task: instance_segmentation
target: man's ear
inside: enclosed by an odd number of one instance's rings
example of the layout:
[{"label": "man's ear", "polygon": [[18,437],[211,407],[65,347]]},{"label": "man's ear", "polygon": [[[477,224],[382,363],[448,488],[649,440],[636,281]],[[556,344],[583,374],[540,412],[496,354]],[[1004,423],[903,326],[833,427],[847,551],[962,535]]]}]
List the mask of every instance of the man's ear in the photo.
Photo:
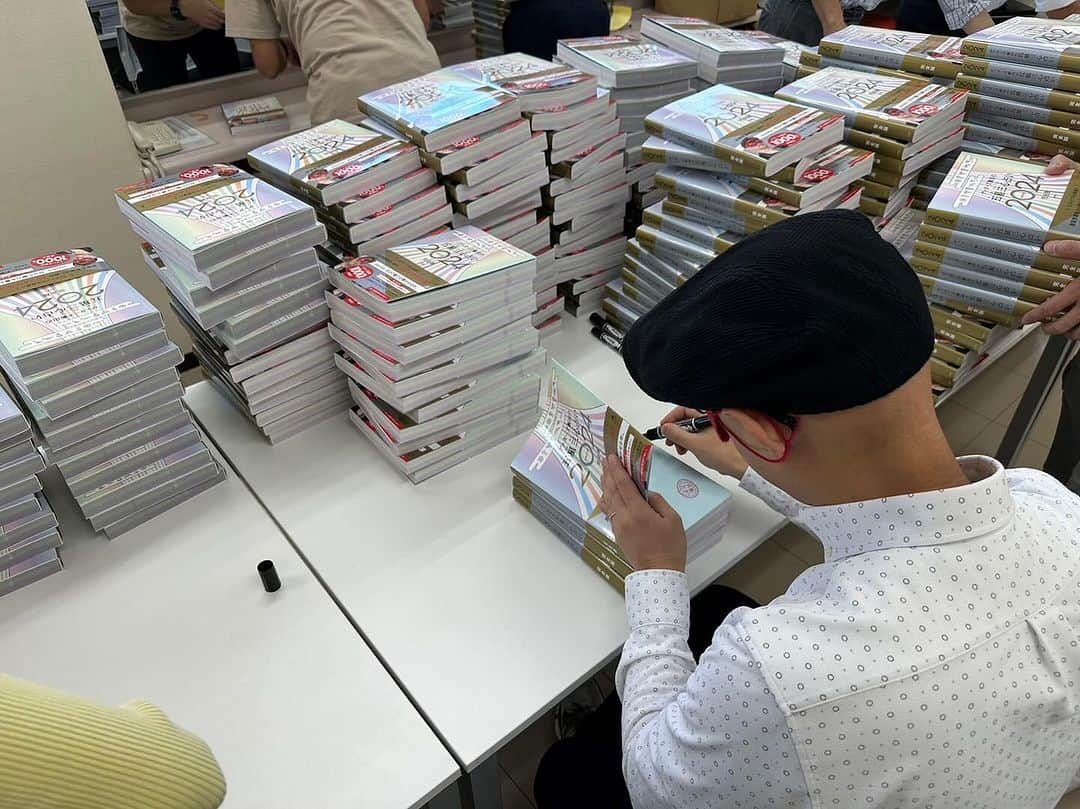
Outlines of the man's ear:
[{"label": "man's ear", "polygon": [[723,423],[741,442],[764,458],[779,458],[785,453],[785,437],[784,428],[773,419],[760,411],[737,409],[723,409],[720,414]]}]

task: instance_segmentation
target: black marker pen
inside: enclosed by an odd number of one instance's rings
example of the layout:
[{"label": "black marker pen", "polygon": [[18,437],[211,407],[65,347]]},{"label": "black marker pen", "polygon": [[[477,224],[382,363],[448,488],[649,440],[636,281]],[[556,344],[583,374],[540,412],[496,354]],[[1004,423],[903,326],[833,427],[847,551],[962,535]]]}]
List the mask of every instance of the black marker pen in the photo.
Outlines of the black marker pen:
[{"label": "black marker pen", "polygon": [[[697,433],[707,429],[711,426],[711,421],[708,415],[697,417],[674,422],[675,425],[688,432],[693,433]],[[650,441],[655,441],[664,437],[660,426],[649,429],[644,433],[644,437]]]},{"label": "black marker pen", "polygon": [[621,340],[612,335],[600,326],[596,326],[591,329],[591,334],[599,340],[617,352],[621,351]]}]

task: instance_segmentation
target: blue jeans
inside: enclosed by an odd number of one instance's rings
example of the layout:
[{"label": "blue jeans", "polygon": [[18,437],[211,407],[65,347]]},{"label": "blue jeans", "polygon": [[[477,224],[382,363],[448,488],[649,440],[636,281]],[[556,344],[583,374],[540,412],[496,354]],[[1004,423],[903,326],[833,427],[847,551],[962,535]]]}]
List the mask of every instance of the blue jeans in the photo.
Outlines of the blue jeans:
[{"label": "blue jeans", "polygon": [[[823,35],[822,25],[810,0],[766,0],[759,19],[758,28],[775,36],[816,47]],[[857,7],[843,10],[844,19],[847,24],[851,25],[860,23],[865,13],[864,9]]]}]

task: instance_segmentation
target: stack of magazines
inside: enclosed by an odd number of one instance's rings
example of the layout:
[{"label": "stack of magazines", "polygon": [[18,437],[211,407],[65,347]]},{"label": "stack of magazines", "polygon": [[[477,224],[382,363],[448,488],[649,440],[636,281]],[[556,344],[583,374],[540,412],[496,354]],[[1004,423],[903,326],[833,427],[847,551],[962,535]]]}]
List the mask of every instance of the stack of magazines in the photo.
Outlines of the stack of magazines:
[{"label": "stack of magazines", "polygon": [[720,541],[730,513],[731,493],[669,453],[657,450],[615,412],[557,363],[553,363],[548,392],[538,423],[512,464],[513,497],[617,591],[623,593],[625,577],[634,571],[615,540],[610,522],[599,506],[603,460],[612,454],[619,458],[642,493],[657,492],[680,514],[688,538],[688,560],[692,561]]},{"label": "stack of magazines", "polygon": [[326,232],[309,205],[264,181],[230,166],[209,166],[184,171],[178,176],[117,190],[120,207],[144,242],[144,258],[170,294],[172,308],[191,335],[195,353],[213,385],[237,406],[271,442],[282,440],[339,410],[348,393],[334,372],[325,325],[330,315],[323,295],[326,288],[325,270],[312,247],[324,241]]},{"label": "stack of magazines", "polygon": [[597,76],[600,86],[608,89],[610,98],[614,101],[620,131],[626,134],[626,161],[627,181],[634,189],[638,210],[651,202],[653,167],[644,160],[641,149],[646,138],[644,122],[647,115],[660,107],[693,91],[692,82],[698,74],[698,61],[649,40],[636,40],[621,36],[613,36],[560,40],[557,47],[557,58],[583,71]]},{"label": "stack of magazines", "polygon": [[537,417],[539,376],[547,358],[533,326],[535,258],[475,227],[465,226],[418,242],[389,249],[380,257],[358,257],[331,270],[333,289],[327,296],[332,311],[331,335],[340,348],[334,359],[348,383],[354,404],[349,418],[388,460],[413,482],[421,482],[533,426]]},{"label": "stack of magazines", "polygon": [[160,313],[102,259],[83,265],[86,275],[0,299],[0,363],[44,440],[50,462],[55,462],[72,495],[93,528],[113,538],[223,480],[224,472],[213,458],[180,401],[183,392],[175,367],[182,359],[181,351],[167,339]]},{"label": "stack of magazines", "polygon": [[421,166],[418,149],[408,141],[341,120],[334,120],[256,148],[246,156],[256,175],[311,204],[333,240],[352,252],[378,252],[389,246],[419,238],[449,225],[452,217],[445,190],[438,182],[432,170]]},{"label": "stack of magazines", "polygon": [[1080,237],[1076,219],[1080,205],[1080,173],[1071,171],[1052,176],[1045,174],[1045,164],[966,152],[961,153],[926,209],[925,219],[913,246],[911,262],[922,281],[930,300],[959,312],[1007,326],[1014,326],[1020,317],[1064,288],[1080,274],[1074,262],[1047,255],[1041,248],[1050,239],[1074,239]]},{"label": "stack of magazines", "polygon": [[857,205],[858,191],[851,185],[869,169],[870,154],[842,144],[843,122],[840,116],[721,85],[717,85],[659,109],[646,119],[651,136],[645,147],[646,158],[662,166],[656,181],[666,198],[647,209],[633,239],[628,242],[620,279],[608,285],[602,306],[607,316],[625,327],[668,292],[745,235],[799,211]]},{"label": "stack of magazines", "polygon": [[802,57],[802,64],[812,70],[828,67],[838,67],[864,72],[870,72],[902,78],[920,78],[949,87],[959,72],[963,57],[960,48],[962,38],[932,35],[856,25],[847,27],[824,37],[819,44],[816,56],[808,53]]},{"label": "stack of magazines", "polygon": [[30,426],[22,412],[4,390],[0,388],[0,596],[15,590],[63,569],[59,549],[62,543],[57,521],[42,491],[42,485],[37,475],[45,469],[45,463],[32,438]]},{"label": "stack of magazines", "polygon": [[967,92],[938,85],[920,78],[902,78],[873,74],[837,67],[827,67],[778,90],[776,97],[843,115],[846,120],[848,144],[875,152],[873,174],[858,183],[863,191],[859,208],[879,224],[885,222],[907,204],[920,171],[935,160],[956,149],[964,137],[964,109]]},{"label": "stack of magazines", "polygon": [[1080,55],[1080,21],[1047,19],[1035,17],[1016,17],[967,37],[961,45],[964,57],[955,86],[968,91],[967,140],[1049,155],[1061,153],[1074,158],[1080,157]]},{"label": "stack of magazines", "polygon": [[695,18],[667,16],[653,16],[642,19],[641,30],[642,36],[698,61],[697,90],[717,84],[768,94],[779,88],[783,83],[785,50],[772,42],[748,32],[730,29]]}]

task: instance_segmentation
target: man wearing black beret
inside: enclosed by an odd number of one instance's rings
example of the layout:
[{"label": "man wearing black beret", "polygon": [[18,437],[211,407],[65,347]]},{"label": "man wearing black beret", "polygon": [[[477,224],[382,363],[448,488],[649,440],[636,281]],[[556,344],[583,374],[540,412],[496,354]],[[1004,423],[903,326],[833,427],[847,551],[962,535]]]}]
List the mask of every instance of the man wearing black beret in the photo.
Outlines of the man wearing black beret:
[{"label": "man wearing black beret", "polygon": [[[772,604],[731,611],[696,662],[687,643],[690,615],[685,536],[678,515],[658,495],[643,499],[617,461],[608,459],[602,504],[634,572],[625,582],[630,631],[615,679],[622,702],[622,767],[631,802],[638,807],[905,807],[910,806],[1051,807],[1080,773],[1080,498],[1041,471],[1009,470],[987,456],[954,457],[933,410],[929,366],[934,333],[919,282],[904,260],[856,212],[832,211],[796,217],[745,240],[710,264],[631,328],[622,347],[626,366],[639,387],[655,398],[679,404],[666,420],[666,439],[712,468],[741,478],[740,484],[814,534],[823,544],[825,562],[806,571]],[[671,423],[697,410],[708,414],[714,429],[692,435]]]}]

